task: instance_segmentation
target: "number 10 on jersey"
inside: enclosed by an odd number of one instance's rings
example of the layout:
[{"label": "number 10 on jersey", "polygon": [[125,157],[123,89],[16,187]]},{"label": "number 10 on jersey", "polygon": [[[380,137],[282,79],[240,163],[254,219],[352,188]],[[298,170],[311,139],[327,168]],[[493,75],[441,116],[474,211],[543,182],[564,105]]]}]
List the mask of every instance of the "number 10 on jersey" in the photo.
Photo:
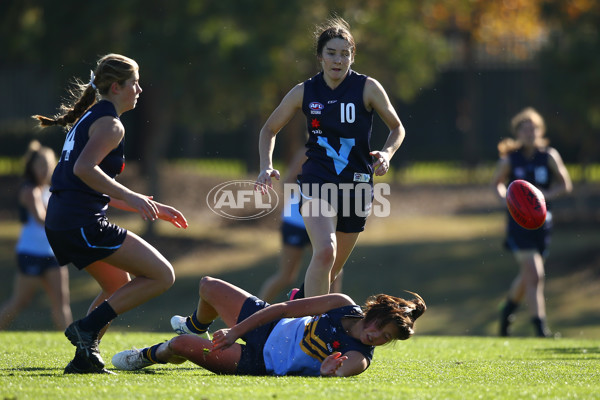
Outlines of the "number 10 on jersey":
[{"label": "number 10 on jersey", "polygon": [[355,107],[354,103],[340,103],[340,118],[341,123],[353,123],[355,120]]}]

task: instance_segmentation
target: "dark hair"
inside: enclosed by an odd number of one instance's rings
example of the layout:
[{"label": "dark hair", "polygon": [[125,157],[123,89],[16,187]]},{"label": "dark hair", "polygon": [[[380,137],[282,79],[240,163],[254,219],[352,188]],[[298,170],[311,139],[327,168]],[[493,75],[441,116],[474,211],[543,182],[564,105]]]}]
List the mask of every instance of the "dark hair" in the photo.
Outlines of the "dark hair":
[{"label": "dark hair", "polygon": [[384,294],[375,295],[368,298],[363,309],[365,313],[364,323],[367,325],[375,320],[377,327],[381,328],[390,323],[395,323],[399,331],[398,340],[405,340],[411,337],[414,332],[414,326],[415,320],[421,316],[427,309],[425,302],[418,294],[406,291],[416,297],[411,300],[408,300]]},{"label": "dark hair", "polygon": [[347,41],[351,46],[352,54],[355,55],[356,49],[355,41],[350,31],[350,26],[345,20],[340,17],[334,17],[329,19],[322,25],[318,26],[315,32],[316,42],[316,54],[319,58],[322,54],[323,49],[326,43],[335,38],[339,38]]},{"label": "dark hair", "polygon": [[97,95],[96,91],[101,95],[106,95],[112,84],[116,82],[121,86],[139,69],[138,65],[133,59],[117,54],[108,54],[98,59],[96,68],[93,72],[93,79],[88,83],[84,83],[77,79],[74,79],[73,88],[69,89],[70,100],[60,106],[61,112],[53,118],[38,115],[34,115],[33,118],[38,120],[41,127],[54,126],[52,125],[69,126],[75,123],[97,100]]}]

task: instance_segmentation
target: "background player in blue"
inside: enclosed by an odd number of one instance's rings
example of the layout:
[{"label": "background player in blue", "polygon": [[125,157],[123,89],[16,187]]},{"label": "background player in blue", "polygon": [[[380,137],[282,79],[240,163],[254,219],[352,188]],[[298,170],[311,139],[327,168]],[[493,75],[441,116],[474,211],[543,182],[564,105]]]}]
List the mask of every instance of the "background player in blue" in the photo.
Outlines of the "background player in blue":
[{"label": "background player in blue", "polygon": [[[404,140],[405,131],[383,87],[374,79],[350,70],[355,54],[355,44],[347,23],[341,18],[331,20],[317,32],[317,58],[322,70],[319,74],[291,89],[270,116],[260,132],[259,146],[261,171],[257,179],[257,186],[265,185],[272,186],[272,178],[279,179],[279,171],[273,168],[272,157],[276,135],[290,120],[299,109],[306,114],[309,137],[306,154],[308,158],[304,165],[299,182],[303,191],[305,185],[342,184],[372,184],[372,175],[383,175],[388,172],[390,159]],[[305,276],[304,296],[312,296],[329,293],[331,283],[340,271],[351,253],[366,221],[366,215],[355,212],[354,201],[360,201],[350,192],[350,209],[342,209],[338,203],[330,204],[336,212],[333,216],[319,212],[307,215],[312,203],[321,201],[316,193],[303,193],[302,213],[313,248],[313,255]],[[370,144],[373,110],[377,113],[390,130],[382,151],[371,151]],[[371,197],[367,195],[361,199],[365,213],[370,210]],[[337,200],[342,204],[342,196],[338,195]]]},{"label": "background player in blue", "polygon": [[56,162],[55,154],[50,148],[42,146],[36,139],[30,143],[25,159],[24,180],[18,192],[19,209],[23,225],[16,248],[18,268],[11,298],[0,308],[0,330],[6,329],[22,309],[30,303],[39,287],[43,286],[50,302],[52,319],[56,328],[63,331],[72,321],[72,315],[69,298],[69,276],[67,266],[58,264],[44,231],[44,223],[47,205],[50,195],[49,188],[50,178]]},{"label": "background player in blue", "polygon": [[[207,328],[214,319],[220,317],[228,327],[214,333],[212,342],[195,334],[184,334],[162,343],[139,350],[133,349],[117,353],[111,361],[117,369],[135,370],[159,363],[181,363],[188,360],[217,374],[253,375],[350,376],[360,374],[369,367],[375,347],[397,340],[407,340],[414,332],[414,323],[426,310],[425,302],[416,293],[414,299],[408,300],[383,294],[370,297],[363,308],[355,304],[346,294],[331,294],[270,305],[247,292],[224,281],[204,276],[200,282],[198,306],[191,318],[195,326]],[[235,343],[238,338],[244,339],[245,345]]]},{"label": "background player in blue", "polygon": [[70,127],[59,161],[52,177],[51,194],[46,219],[46,232],[55,254],[61,265],[71,262],[79,269],[85,269],[99,284],[102,290],[92,304],[86,317],[72,323],[65,331],[67,338],[77,347],[74,359],[66,366],[65,373],[106,373],[98,348],[98,342],[110,322],[119,315],[166,291],[174,282],[174,272],[170,263],[152,246],[135,234],[110,223],[105,216],[108,205],[139,213],[144,220],[164,219],[177,227],[188,227],[183,215],[175,209],[155,201],[150,197],[137,193],[118,183],[115,178],[124,168],[123,142],[125,131],[119,117],[125,112],[134,108],[142,90],[139,84],[139,67],[134,60],[115,53],[100,58],[88,84],[81,85],[74,104],[63,106],[64,114],[58,118],[36,117],[42,126],[60,125]]},{"label": "background player in blue", "polygon": [[509,336],[509,324],[514,318],[513,314],[522,300],[527,303],[536,335],[542,337],[552,336],[547,326],[544,292],[544,260],[547,255],[547,245],[549,244],[552,225],[551,200],[572,190],[571,179],[558,151],[548,145],[548,141],[545,137],[545,123],[540,114],[532,108],[526,108],[512,118],[511,127],[516,140],[509,138],[502,140],[498,145],[500,160],[492,182],[500,199],[505,199],[508,185],[514,180],[519,179],[525,180],[533,184],[543,192],[547,202],[548,211],[545,224],[537,230],[528,230],[519,226],[507,213],[507,231],[506,246],[513,252],[520,268],[519,273],[511,285],[506,302],[501,312],[500,336]]}]

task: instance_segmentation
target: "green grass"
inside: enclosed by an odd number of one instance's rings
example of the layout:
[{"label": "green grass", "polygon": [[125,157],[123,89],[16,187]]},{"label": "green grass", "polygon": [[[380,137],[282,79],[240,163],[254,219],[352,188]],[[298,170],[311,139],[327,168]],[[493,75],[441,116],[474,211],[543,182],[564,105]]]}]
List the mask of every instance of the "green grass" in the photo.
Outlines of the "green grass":
[{"label": "green grass", "polygon": [[[371,367],[363,374],[350,378],[262,377],[218,376],[190,363],[154,367],[134,372],[120,372],[114,376],[98,375],[66,376],[61,373],[72,353],[72,348],[61,333],[37,332],[0,332],[0,396],[5,399],[72,398],[101,399],[133,398],[138,399],[186,398],[195,399],[328,399],[332,398],[353,399],[461,399],[484,398],[503,399],[534,398],[539,399],[596,398],[600,392],[600,342],[592,340],[562,339],[546,339],[420,336],[377,349]],[[113,331],[106,336],[100,347],[110,370],[110,358],[114,353],[132,346],[140,347],[169,338],[170,333],[128,333]]]}]

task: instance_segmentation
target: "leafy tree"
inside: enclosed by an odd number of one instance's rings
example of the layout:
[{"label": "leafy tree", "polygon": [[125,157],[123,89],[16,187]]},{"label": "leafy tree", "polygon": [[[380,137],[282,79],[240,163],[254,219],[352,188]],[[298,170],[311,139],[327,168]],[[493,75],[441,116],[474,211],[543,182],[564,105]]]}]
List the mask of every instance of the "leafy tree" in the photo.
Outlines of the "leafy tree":
[{"label": "leafy tree", "polygon": [[549,122],[556,127],[557,132],[562,133],[562,139],[571,143],[578,151],[578,159],[585,164],[599,160],[600,150],[600,95],[600,43],[600,4],[595,1],[578,0],[574,1],[556,0],[544,2],[543,13],[549,24],[551,32],[548,44],[540,57],[540,61],[543,66],[553,66],[549,68],[542,68],[543,77],[555,111],[549,118]]}]

